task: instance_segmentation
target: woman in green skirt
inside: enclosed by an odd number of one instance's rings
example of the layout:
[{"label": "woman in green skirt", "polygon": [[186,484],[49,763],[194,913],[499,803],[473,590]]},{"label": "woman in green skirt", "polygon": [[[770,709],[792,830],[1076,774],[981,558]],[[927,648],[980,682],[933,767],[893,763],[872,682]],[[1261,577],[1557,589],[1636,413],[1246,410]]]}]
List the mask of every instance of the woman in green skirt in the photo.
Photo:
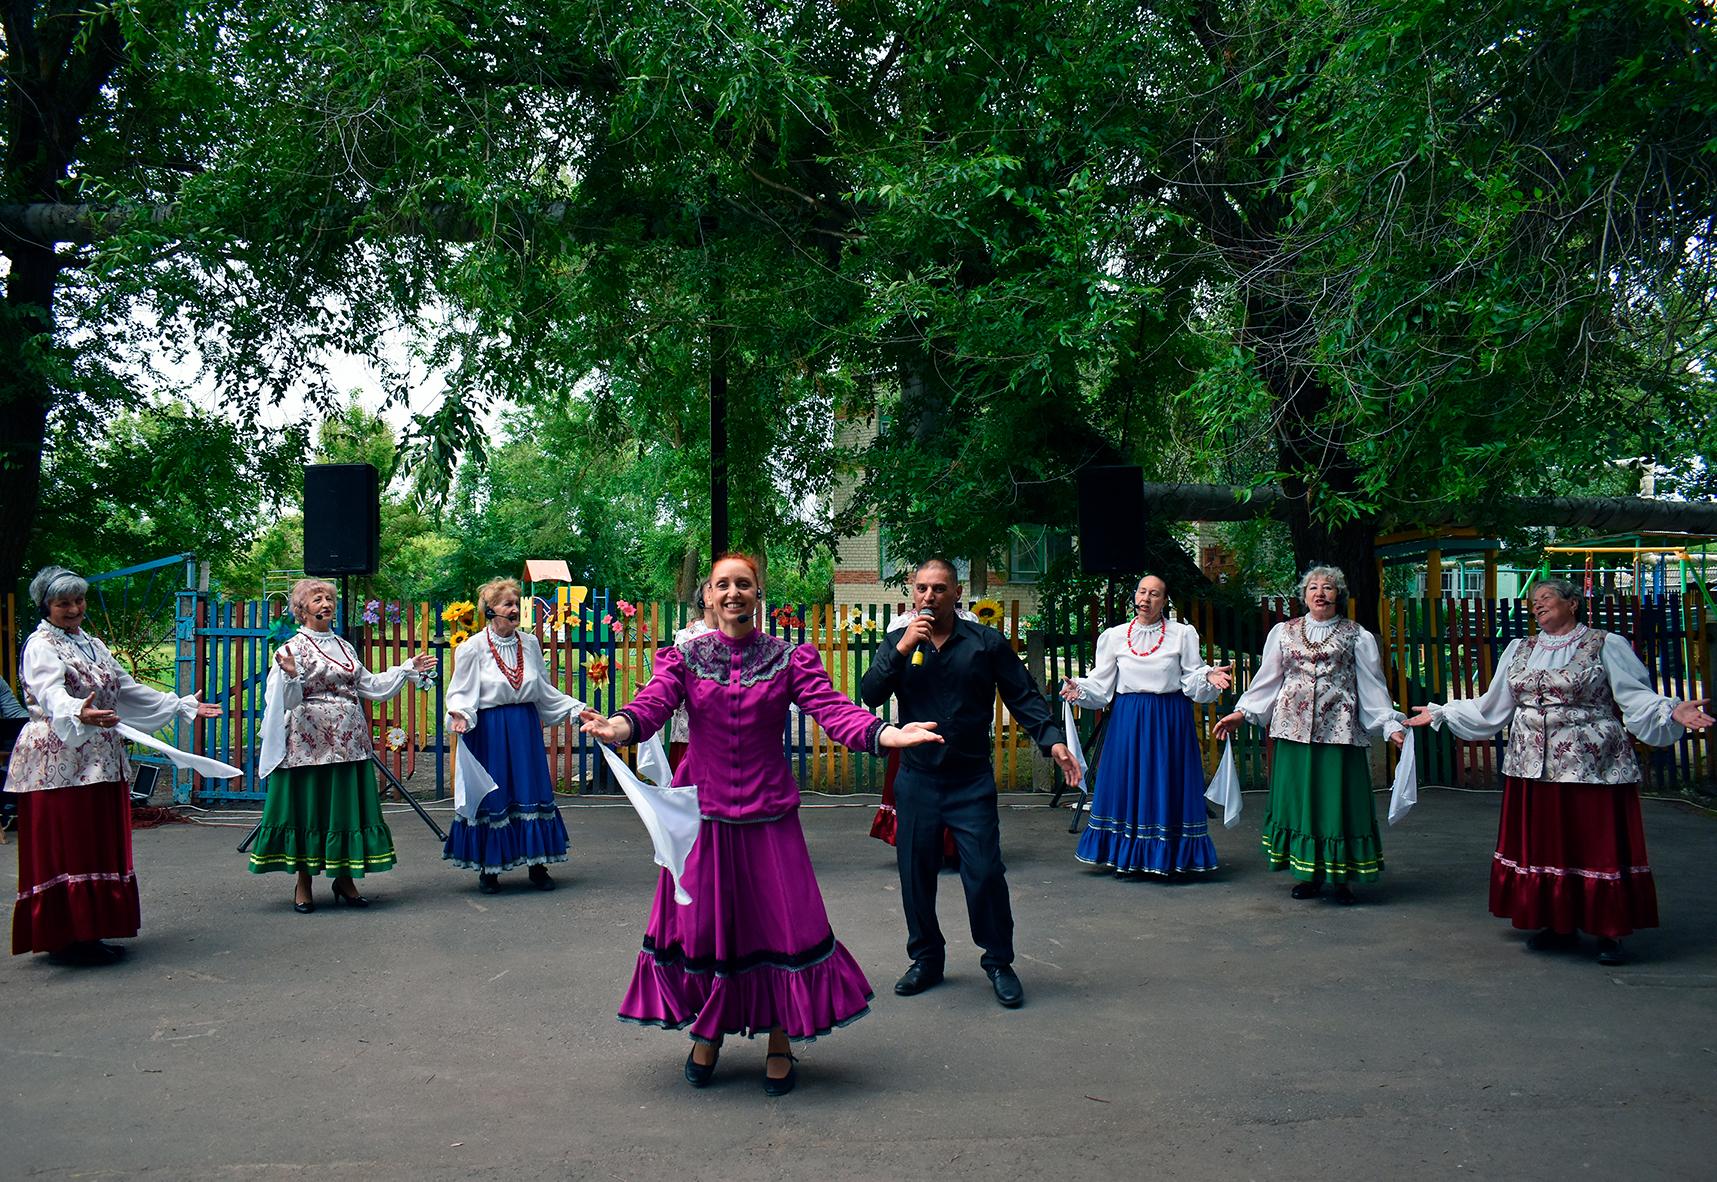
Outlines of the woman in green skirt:
[{"label": "woman in green skirt", "polygon": [[1298,593],[1308,614],[1275,626],[1268,635],[1256,675],[1234,711],[1216,722],[1213,733],[1220,742],[1244,722],[1265,726],[1274,742],[1268,800],[1261,841],[1271,870],[1289,869],[1297,881],[1291,892],[1296,900],[1319,896],[1326,881],[1335,884],[1335,898],[1342,903],[1355,902],[1349,883],[1374,881],[1384,867],[1374,807],[1368,753],[1372,734],[1380,730],[1399,748],[1406,734],[1386,687],[1376,639],[1340,612],[1347,592],[1344,574],[1336,567],[1314,566],[1303,576]]},{"label": "woman in green skirt", "polygon": [[366,907],[354,879],[391,868],[396,860],[391,834],[383,816],[369,763],[372,750],[371,726],[359,699],[380,700],[396,696],[411,678],[434,669],[435,656],[424,652],[382,674],[366,671],[353,648],[330,629],[336,599],[333,584],[317,579],[301,579],[292,587],[288,603],[301,629],[279,649],[268,680],[258,771],[269,780],[262,822],[248,859],[251,873],[296,872],[294,909],[303,915],[314,911],[310,876],[323,873],[332,877],[335,903]]}]

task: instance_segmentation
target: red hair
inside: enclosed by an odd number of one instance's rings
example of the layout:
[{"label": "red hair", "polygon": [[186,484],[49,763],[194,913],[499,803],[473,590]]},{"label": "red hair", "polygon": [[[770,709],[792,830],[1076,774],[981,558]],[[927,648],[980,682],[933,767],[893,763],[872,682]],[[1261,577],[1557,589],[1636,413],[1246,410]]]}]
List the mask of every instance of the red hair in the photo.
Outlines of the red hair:
[{"label": "red hair", "polygon": [[749,554],[742,552],[729,551],[718,555],[712,563],[711,572],[712,579],[715,567],[725,561],[734,561],[742,563],[748,566],[752,573],[754,581],[759,587],[762,583],[759,564],[756,558]]}]

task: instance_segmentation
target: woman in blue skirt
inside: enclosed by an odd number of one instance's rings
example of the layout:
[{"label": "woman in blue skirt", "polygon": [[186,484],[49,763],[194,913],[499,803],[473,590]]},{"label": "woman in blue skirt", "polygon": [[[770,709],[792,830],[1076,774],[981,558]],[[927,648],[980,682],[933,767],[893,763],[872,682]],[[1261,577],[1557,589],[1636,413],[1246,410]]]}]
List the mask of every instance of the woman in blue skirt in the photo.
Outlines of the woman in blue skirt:
[{"label": "woman in blue skirt", "polygon": [[1075,853],[1080,862],[1114,869],[1117,875],[1171,875],[1212,870],[1219,864],[1206,826],[1205,779],[1191,703],[1213,701],[1231,685],[1231,666],[1211,667],[1203,661],[1195,628],[1164,616],[1168,595],[1165,581],[1149,574],[1140,580],[1134,595],[1135,619],[1100,634],[1094,668],[1086,678],[1065,680],[1061,697],[1085,708],[1111,709],[1098,769],[1089,822]]},{"label": "woman in blue skirt", "polygon": [[580,713],[585,705],[555,688],[548,679],[540,643],[534,635],[518,631],[522,588],[514,579],[495,579],[478,588],[476,605],[488,624],[455,649],[455,666],[446,691],[447,724],[496,784],[477,804],[470,819],[460,814],[452,823],[442,857],[463,868],[478,871],[480,891],[497,894],[501,872],[528,865],[531,884],[541,891],[555,888],[546,866],[567,860],[568,834],[555,803],[542,731]]}]

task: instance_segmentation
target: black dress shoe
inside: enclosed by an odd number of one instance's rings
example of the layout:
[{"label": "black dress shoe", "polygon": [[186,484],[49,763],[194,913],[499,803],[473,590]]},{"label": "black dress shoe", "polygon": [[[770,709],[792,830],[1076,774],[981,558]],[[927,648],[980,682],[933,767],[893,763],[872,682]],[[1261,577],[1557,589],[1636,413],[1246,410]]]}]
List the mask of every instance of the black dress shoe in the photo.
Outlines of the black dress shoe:
[{"label": "black dress shoe", "polygon": [[544,865],[532,865],[529,869],[529,880],[534,887],[541,891],[553,891],[557,885]]},{"label": "black dress shoe", "polygon": [[498,874],[480,873],[479,878],[479,889],[481,893],[492,895],[500,892]]},{"label": "black dress shoe", "polygon": [[1345,884],[1338,884],[1334,889],[1333,898],[1336,903],[1343,905],[1353,905],[1358,901],[1354,892]]},{"label": "black dress shoe", "polygon": [[114,964],[119,958],[119,951],[98,941],[79,941],[48,953],[48,960],[55,964],[80,967],[98,967]]},{"label": "black dress shoe", "polygon": [[1560,933],[1546,927],[1533,934],[1526,942],[1527,948],[1534,951],[1560,951],[1573,949],[1579,946],[1580,940],[1577,932]]},{"label": "black dress shoe", "polygon": [[944,976],[943,967],[916,960],[903,975],[899,978],[894,987],[895,994],[902,996],[912,996],[920,993],[941,982]]},{"label": "black dress shoe", "polygon": [[300,902],[295,899],[293,903],[293,909],[300,914],[309,914],[314,912],[316,908],[313,900],[308,900]]},{"label": "black dress shoe", "polygon": [[369,906],[367,898],[358,893],[346,894],[337,889],[333,891],[334,904],[361,908]]},{"label": "black dress shoe", "polygon": [[1301,882],[1295,884],[1290,893],[1292,898],[1299,900],[1314,898],[1321,894],[1322,884],[1318,882]]},{"label": "black dress shoe", "polygon": [[1628,956],[1620,940],[1600,937],[1597,958],[1598,963],[1609,966],[1623,965],[1628,963]]},{"label": "black dress shoe", "polygon": [[684,1068],[684,1077],[691,1086],[699,1088],[706,1087],[710,1083],[719,1060],[720,1048],[718,1044],[715,1048],[715,1056],[708,1065],[699,1065],[694,1058],[696,1047],[689,1051]]},{"label": "black dress shoe", "polygon": [[[768,1053],[766,1057],[766,1072],[763,1082],[763,1089],[766,1094],[772,1097],[784,1096],[792,1091],[796,1085],[796,1057],[789,1053]],[[790,1065],[787,1073],[779,1079],[770,1077],[767,1073],[767,1060],[782,1058],[789,1060]]]},{"label": "black dress shoe", "polygon": [[1024,1000],[1023,987],[1011,967],[1004,966],[987,970],[998,1002],[1006,1008],[1019,1008]]}]

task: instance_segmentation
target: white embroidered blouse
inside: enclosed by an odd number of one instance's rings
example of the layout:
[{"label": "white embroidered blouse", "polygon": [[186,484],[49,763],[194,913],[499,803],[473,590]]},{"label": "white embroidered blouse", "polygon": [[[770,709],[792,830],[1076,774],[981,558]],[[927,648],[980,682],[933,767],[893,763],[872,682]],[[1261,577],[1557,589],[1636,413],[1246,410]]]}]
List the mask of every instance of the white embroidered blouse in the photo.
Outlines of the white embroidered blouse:
[{"label": "white embroidered blouse", "polygon": [[[1380,654],[1375,637],[1368,631],[1360,628],[1353,644],[1353,661],[1356,677],[1356,720],[1363,731],[1373,733],[1381,731],[1386,738],[1401,730],[1403,715],[1396,710],[1384,681]],[[1259,666],[1246,691],[1236,703],[1236,708],[1255,726],[1268,726],[1278,699],[1286,683],[1287,665],[1283,657],[1283,633],[1288,623],[1274,626],[1266,638]],[[1323,644],[1346,618],[1338,616],[1323,621],[1315,620],[1309,616],[1297,617],[1304,621],[1305,639],[1312,644]]]},{"label": "white embroidered blouse", "polygon": [[1155,625],[1143,626],[1136,620],[1107,629],[1099,636],[1094,665],[1086,677],[1074,679],[1080,690],[1080,707],[1106,708],[1117,694],[1182,692],[1196,703],[1214,702],[1222,692],[1208,681],[1209,664],[1202,659],[1198,634],[1193,626],[1165,617]]},{"label": "white embroidered blouse", "polygon": [[[478,711],[492,707],[526,703],[535,704],[543,727],[556,726],[586,709],[584,703],[560,691],[549,680],[540,642],[534,634],[518,631],[502,640],[487,627],[462,642],[454,652],[454,669],[446,688],[445,707],[449,717],[457,713],[475,725]],[[496,655],[521,678],[517,687],[510,682],[496,660]]]},{"label": "white embroidered blouse", "polygon": [[178,718],[190,721],[196,717],[196,696],[176,697],[139,683],[116,661],[102,641],[84,630],[72,634],[41,620],[25,647],[20,674],[31,719],[18,735],[5,788],[14,794],[131,778],[123,738],[113,730],[86,724],[79,717],[87,698],[96,708],[114,711],[121,721],[149,733]]}]

